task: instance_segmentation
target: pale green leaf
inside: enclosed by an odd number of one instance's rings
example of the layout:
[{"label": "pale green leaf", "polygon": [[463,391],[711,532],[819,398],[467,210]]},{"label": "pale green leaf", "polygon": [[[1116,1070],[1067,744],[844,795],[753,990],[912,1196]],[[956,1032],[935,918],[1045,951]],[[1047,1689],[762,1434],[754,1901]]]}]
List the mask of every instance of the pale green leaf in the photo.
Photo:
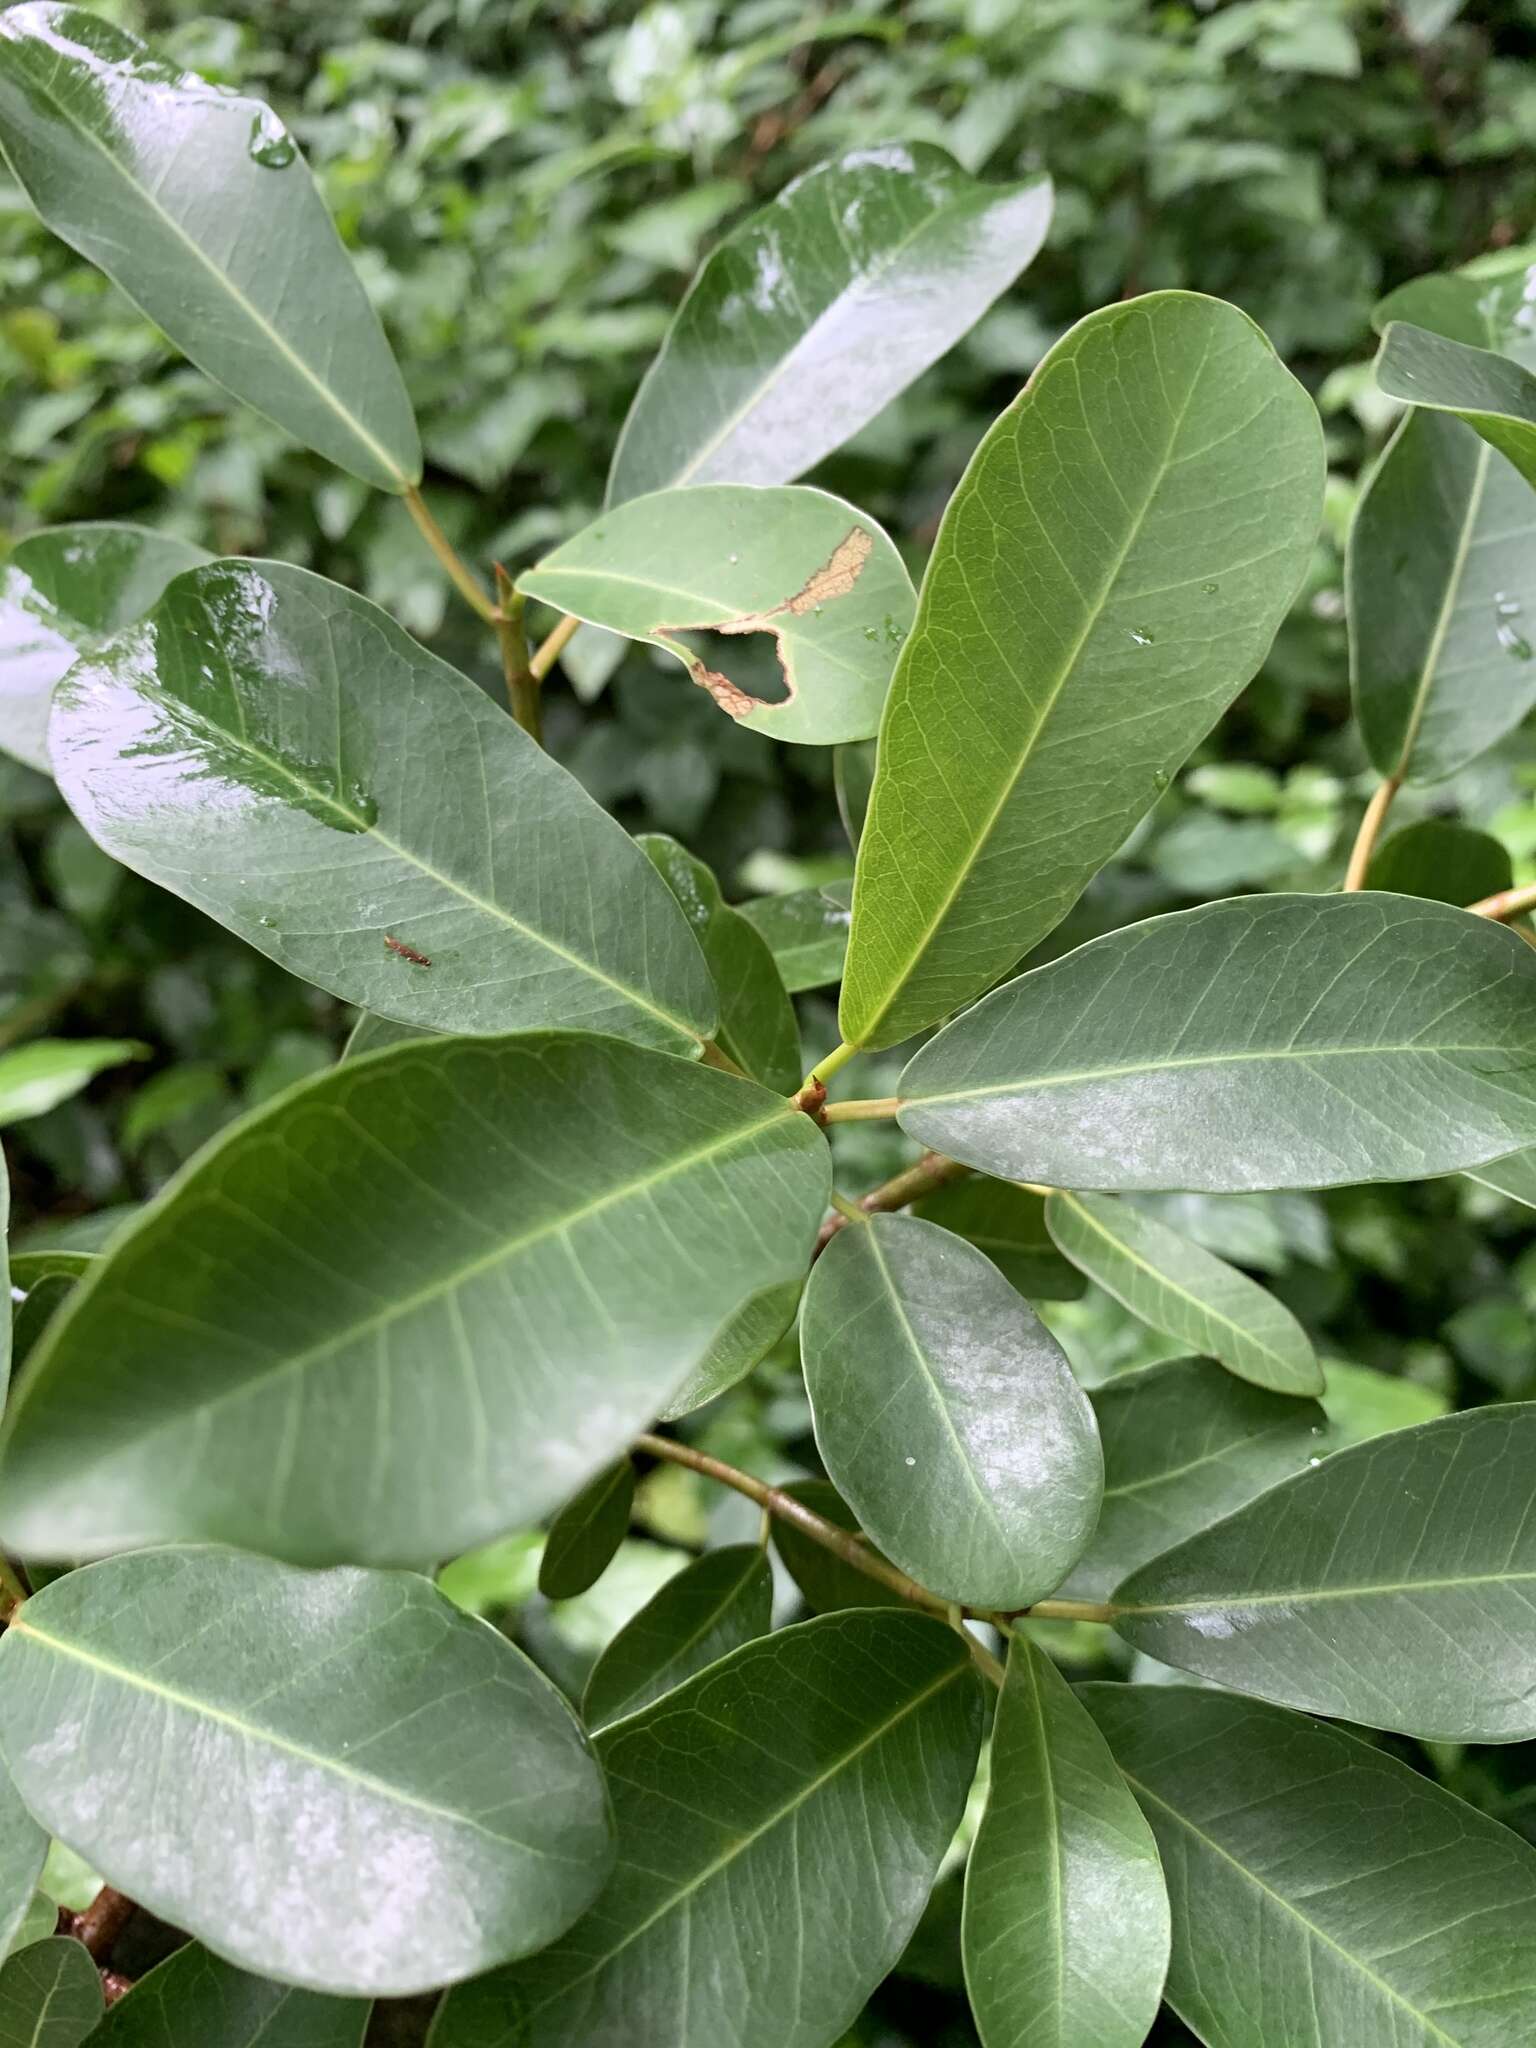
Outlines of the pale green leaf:
[{"label": "pale green leaf", "polygon": [[1321,509],[1324,449],[1316,409],[1251,321],[1233,307],[1192,294],[1163,291],[1091,314],[1062,339],[982,443],[948,505],[887,702],[871,804],[859,852],[841,1031],[850,1044],[893,1045],[980,993],[1052,930],[1264,658],[1309,560]]},{"label": "pale green leaf", "polygon": [[661,1588],[604,1650],[587,1681],[581,1709],[588,1728],[596,1729],[640,1711],[743,1644],[768,1633],[772,1599],[772,1575],[764,1550],[755,1544],[730,1546],[707,1552]]},{"label": "pale green leaf", "polygon": [[50,744],[61,790],[93,838],[126,865],[195,904],[293,972],[365,1008],[411,1025],[489,1033],[530,1025],[571,1025],[614,1032],[675,1050],[696,1050],[716,1022],[706,965],[674,899],[625,832],[480,689],[420,646],[373,603],[309,572],[275,563],[220,562],[177,579],[147,621],[75,668],[57,694]]},{"label": "pale green leaf", "polygon": [[98,1866],[108,1882],[244,1969],[337,1996],[404,1995],[467,1977],[556,1939],[601,1888],[611,1854],[603,1780],[568,1705],[530,1662],[492,1628],[463,1614],[422,1578],[349,1569],[317,1575],[226,1550],[169,1549],[116,1558],[64,1576],[34,1595],[0,1641],[0,1744],[21,1791],[42,1823]]},{"label": "pale green leaf", "polygon": [[1536,1148],[1529,1148],[1481,1166],[1470,1175],[1472,1179],[1527,1206],[1536,1208]]},{"label": "pale green leaf", "polygon": [[599,1579],[627,1534],[635,1491],[634,1466],[627,1455],[596,1476],[567,1503],[551,1524],[539,1564],[538,1589],[547,1599],[568,1599],[583,1593]]},{"label": "pale green leaf", "polygon": [[1340,1449],[1390,1431],[1433,1420],[1448,1412],[1450,1405],[1447,1394],[1402,1377],[1329,1357],[1323,1361],[1326,1386],[1321,1402],[1328,1421],[1328,1449]]},{"label": "pale green leaf", "polygon": [[97,1969],[85,1947],[76,1940],[50,1938],[17,1952],[0,1969],[0,2048],[80,2048],[103,2014],[103,1992]]},{"label": "pale green leaf", "polygon": [[705,1357],[721,1328],[759,1294],[792,1284],[805,1269],[828,1192],[828,1149],[809,1119],[753,1083],[615,1040],[569,1033],[494,1040],[432,1039],[337,1066],[227,1129],[113,1241],[49,1331],[12,1406],[0,1455],[0,1532],[25,1555],[73,1557],[176,1538],[233,1541],[305,1562],[421,1563],[453,1555],[548,1513],[623,1449]]},{"label": "pale green leaf", "polygon": [[847,903],[828,890],[809,888],[782,895],[756,898],[736,906],[739,913],[767,942],[787,991],[792,994],[837,982],[842,975],[851,912]]},{"label": "pale green leaf", "polygon": [[[42,1873],[49,1839],[25,1807],[7,1771],[0,1764],[0,1958],[9,1952],[26,1920]],[[43,1932],[52,1932],[52,1920]]]},{"label": "pale green leaf", "polygon": [[247,1974],[218,1959],[200,1944],[188,1944],[151,1971],[112,2007],[91,2040],[91,2048],[360,2048],[371,2010],[367,2002],[340,1999],[290,1987]]},{"label": "pale green leaf", "polygon": [[148,1055],[149,1047],[135,1041],[43,1039],[0,1053],[0,1125],[7,1125],[43,1114],[79,1093],[101,1072]]},{"label": "pale green leaf", "polygon": [[1399,320],[1387,323],[1375,367],[1377,382],[1385,393],[1415,406],[1453,415],[1467,423],[1530,483],[1536,483],[1536,374],[1507,356]]},{"label": "pale green leaf", "polygon": [[1495,922],[1423,900],[1364,891],[1336,896],[1281,895],[1220,902],[1127,927],[1002,987],[931,1040],[908,1064],[900,1080],[900,1123],[919,1142],[989,1173],[1069,1188],[1237,1191],[1415,1179],[1475,1166],[1536,1140],[1536,952]]}]

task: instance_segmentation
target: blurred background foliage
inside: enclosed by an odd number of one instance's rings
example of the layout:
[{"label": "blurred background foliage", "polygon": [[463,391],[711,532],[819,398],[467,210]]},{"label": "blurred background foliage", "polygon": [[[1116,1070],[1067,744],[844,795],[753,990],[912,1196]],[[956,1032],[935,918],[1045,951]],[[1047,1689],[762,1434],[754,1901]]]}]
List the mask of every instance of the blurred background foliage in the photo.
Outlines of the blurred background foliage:
[{"label": "blurred background foliage", "polygon": [[[668,0],[645,8],[594,0],[225,0],[96,0],[185,65],[273,100],[305,147],[399,353],[424,431],[432,508],[470,558],[520,567],[595,514],[618,424],[693,268],[721,232],[819,157],[888,138],[933,140],[983,177],[1050,171],[1058,197],[1048,248],[978,329],[815,476],[879,517],[919,571],[943,506],[978,438],[1059,333],[1087,310],[1150,287],[1187,286],[1229,297],[1254,315],[1320,402],[1333,460],[1327,519],[1311,578],[1265,670],[1049,949],[1139,916],[1249,887],[1333,886],[1370,781],[1350,725],[1340,552],[1359,478],[1392,421],[1369,376],[1371,304],[1410,275],[1513,252],[1536,235],[1536,0],[1459,8],[1454,0],[1229,0],[897,0],[858,8],[784,0]],[[97,852],[41,777],[0,765],[0,1047],[48,1036],[120,1041],[121,1058],[76,1094],[0,1069],[20,1243],[92,1243],[234,1114],[331,1059],[349,1021],[335,1005]],[[49,236],[0,174],[0,524],[8,538],[63,519],[133,518],[225,551],[294,559],[363,590],[493,689],[495,657],[399,508],[295,449],[181,362],[112,287]],[[1414,1420],[1449,1403],[1536,1393],[1536,1254],[1527,1209],[1463,1181],[1312,1196],[1157,1199],[1182,1229],[1258,1274],[1299,1313],[1332,1361],[1330,1405],[1345,1431],[1379,1426],[1384,1385],[1350,1366],[1393,1374],[1391,1420]],[[832,883],[852,870],[827,751],[778,747],[733,725],[659,658],[585,632],[549,696],[550,746],[630,826],[676,833],[712,862],[732,900]],[[638,1535],[592,1594],[551,1608],[533,1593],[538,1537],[519,1537],[452,1568],[465,1604],[516,1616],[521,1636],[571,1686],[618,1623],[699,1543],[754,1524],[671,1468],[645,1482]],[[1400,801],[1393,823],[1454,814],[1502,838],[1519,880],[1536,878],[1536,749],[1521,731],[1456,781]],[[795,1359],[787,1351],[696,1421],[701,1441],[774,1478],[814,1466]],[[971,2040],[955,2001],[943,1887],[898,1993],[878,1999],[851,2040],[874,2044]],[[1093,1290],[1047,1311],[1090,1382],[1169,1349]],[[1527,1747],[1429,1758],[1460,1791],[1536,1837],[1536,1763]],[[902,1164],[901,1139],[875,1126],[847,1126],[842,1179],[852,1189]],[[835,1042],[828,997],[802,997],[808,1048]],[[1051,1642],[1068,1666],[1087,1649],[1058,1631]],[[874,1058],[850,1085],[884,1093]]]}]

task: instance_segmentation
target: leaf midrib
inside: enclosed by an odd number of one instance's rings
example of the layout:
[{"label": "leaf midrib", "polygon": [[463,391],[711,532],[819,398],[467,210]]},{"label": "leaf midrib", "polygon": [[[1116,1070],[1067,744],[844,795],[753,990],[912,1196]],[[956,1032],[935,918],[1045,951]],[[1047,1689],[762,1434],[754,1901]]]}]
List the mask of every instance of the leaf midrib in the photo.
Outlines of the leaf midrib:
[{"label": "leaf midrib", "polygon": [[1407,776],[1454,613],[1458,604],[1476,523],[1481,513],[1494,447],[1480,437],[1477,465],[1439,611],[1421,669],[1394,774],[1399,781]]},{"label": "leaf midrib", "polygon": [[[80,121],[34,72],[31,82],[67,128],[90,143],[129,188],[201,265],[272,346],[303,378],[404,491],[411,481],[396,460],[268,321],[245,295],[184,230],[180,224],[138,180],[92,128]],[[130,287],[115,279],[130,297],[134,296]]]},{"label": "leaf midrib", "polygon": [[1141,1605],[1112,1602],[1114,1618],[1246,1610],[1260,1607],[1293,1606],[1348,1599],[1404,1596],[1485,1586],[1503,1586],[1536,1583],[1536,1570],[1521,1570],[1337,1587],[1317,1587],[1249,1594],[1214,1595],[1192,1600]]}]

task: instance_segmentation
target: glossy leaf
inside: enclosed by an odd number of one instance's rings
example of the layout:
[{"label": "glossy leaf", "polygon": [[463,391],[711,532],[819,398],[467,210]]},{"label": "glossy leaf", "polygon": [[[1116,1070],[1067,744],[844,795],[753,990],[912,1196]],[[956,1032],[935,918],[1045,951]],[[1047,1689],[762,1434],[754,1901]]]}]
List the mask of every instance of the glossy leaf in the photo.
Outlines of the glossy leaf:
[{"label": "glossy leaf", "polygon": [[741,1381],[781,1341],[793,1321],[800,1301],[804,1275],[754,1296],[720,1331],[703,1358],[661,1410],[662,1419],[670,1420],[698,1409]]},{"label": "glossy leaf", "polygon": [[112,278],[199,368],[307,445],[370,484],[398,492],[420,479],[422,457],[411,407],[381,327],[296,147],[264,103],[224,92],[155,58],[138,39],[82,9],[35,0],[0,15],[0,135],[10,167],[50,228]]},{"label": "glossy leaf", "polygon": [[635,1474],[627,1455],[592,1479],[557,1515],[551,1525],[539,1565],[538,1588],[548,1599],[567,1599],[583,1593],[600,1578],[627,1534],[635,1491]]},{"label": "glossy leaf", "polygon": [[1366,887],[1465,906],[1512,886],[1513,866],[1507,846],[1491,835],[1442,818],[1424,818],[1387,838],[1371,861],[1366,876]]},{"label": "glossy leaf", "polygon": [[120,1236],[79,1287],[31,1365],[0,1449],[0,1530],[23,1554],[72,1557],[178,1537],[233,1541],[305,1562],[417,1563],[453,1555],[548,1513],[622,1449],[704,1357],[727,1319],[804,1271],[828,1190],[828,1149],[810,1120],[750,1082],[618,1042],[575,1034],[532,1034],[494,1041],[426,1040],[331,1069],[221,1134]]},{"label": "glossy leaf", "polygon": [[611,1852],[603,1781],[572,1713],[547,1679],[510,1643],[413,1575],[342,1570],[320,1576],[226,1550],[172,1549],[119,1557],[60,1578],[33,1596],[0,1642],[0,1743],[22,1793],[42,1823],[101,1870],[107,1881],[244,1969],[336,1995],[404,1994],[455,1981],[555,1939],[601,1887]]},{"label": "glossy leaf", "polygon": [[81,2048],[103,2013],[103,1991],[97,1969],[85,1947],[76,1940],[49,1938],[16,1953],[0,1969],[0,2048]]},{"label": "glossy leaf", "polygon": [[977,182],[934,145],[891,143],[851,150],[804,173],[720,243],[696,277],[635,400],[615,452],[607,497],[614,504],[673,485],[719,482],[765,485],[789,482],[835,450],[965,334],[1035,256],[1049,224],[1053,199],[1048,179],[1003,186]]},{"label": "glossy leaf", "polygon": [[360,2048],[371,2010],[369,2003],[325,1996],[254,1977],[218,1959],[200,1944],[190,1943],[151,1971],[111,2008],[91,2041],[91,2048]]},{"label": "glossy leaf", "polygon": [[749,1644],[596,1740],[614,1802],[619,1845],[617,1870],[591,1912],[561,1941],[525,1963],[449,1995],[431,2033],[431,2048],[555,2048],[719,2048],[724,2041],[773,2042],[776,2048],[827,2048],[851,2022],[913,1929],[966,1802],[979,1744],[981,1697],[957,1633],[913,1611],[830,1615]]},{"label": "glossy leaf", "polygon": [[1091,1543],[1060,1590],[1068,1597],[1102,1602],[1136,1568],[1317,1461],[1336,1442],[1319,1404],[1251,1387],[1205,1359],[1177,1359],[1124,1374],[1091,1393],[1106,1462],[1102,1510]]},{"label": "glossy leaf", "polygon": [[1018,1609],[1058,1585],[1091,1536],[1102,1488],[1102,1463],[1091,1407],[1055,1340],[984,1254],[951,1233],[916,1218],[878,1215],[839,1231],[811,1272],[802,1313],[802,1353],[818,1446],[828,1472],[874,1542],[907,1573],[936,1595],[986,1609]]},{"label": "glossy leaf", "polygon": [[716,1036],[719,1047],[746,1072],[778,1092],[794,1093],[803,1074],[798,1021],[767,944],[722,898],[718,882],[709,867],[668,836],[648,833],[638,840],[677,899],[700,946],[716,988],[720,1020]]},{"label": "glossy leaf", "polygon": [[1172,1899],[1174,1941],[1166,1998],[1210,2048],[1507,2048],[1536,2032],[1529,1935],[1536,1898],[1536,1850],[1498,1823],[1440,1789],[1417,1770],[1344,1732],[1252,1701],[1188,1688],[1093,1684],[1080,1691],[1147,1814],[1159,1843]]},{"label": "glossy leaf", "polygon": [[1234,308],[1190,293],[1160,292],[1089,315],[1061,340],[979,447],[947,508],[888,699],[869,814],[861,839],[840,1028],[851,1044],[894,1045],[979,994],[1052,930],[1264,658],[1308,562],[1318,524],[1324,467],[1316,409],[1250,320]]},{"label": "glossy leaf", "polygon": [[1536,990],[1536,952],[1492,921],[1427,901],[1365,891],[1338,896],[1282,895],[1226,901],[1129,926],[1004,986],[936,1036],[908,1063],[900,1081],[900,1123],[919,1142],[989,1173],[1069,1188],[1237,1191],[1414,1179],[1477,1165],[1536,1139],[1536,1073],[1530,1023]]},{"label": "glossy leaf", "polygon": [[1245,1274],[1155,1218],[1109,1196],[1055,1192],[1046,1203],[1046,1220],[1056,1244],[1082,1271],[1148,1325],[1257,1386],[1288,1394],[1314,1394],[1322,1392],[1323,1376],[1306,1333],[1287,1308]]},{"label": "glossy leaf", "polygon": [[710,1550],[663,1586],[605,1649],[590,1675],[582,1700],[583,1720],[594,1730],[644,1709],[733,1650],[768,1633],[772,1600],[772,1574],[764,1551],[755,1543]]},{"label": "glossy leaf", "polygon": [[306,571],[275,563],[220,562],[176,580],[150,618],[101,657],[78,664],[57,694],[50,744],[61,790],[93,838],[126,865],[195,904],[293,972],[365,1008],[410,1024],[483,1033],[544,1024],[597,1028],[676,1050],[694,1050],[716,1021],[704,961],[673,898],[624,831],[475,685],[422,648],[374,604]]},{"label": "glossy leaf", "polygon": [[759,897],[735,906],[739,914],[758,931],[768,945],[786,989],[792,994],[828,985],[841,979],[851,913],[847,903],[828,890],[809,888],[778,896]]},{"label": "glossy leaf", "polygon": [[79,1093],[101,1072],[147,1055],[149,1048],[135,1041],[42,1039],[0,1053],[0,1125],[7,1125],[43,1114]]},{"label": "glossy leaf", "polygon": [[739,724],[785,741],[828,745],[875,734],[898,647],[910,632],[917,599],[901,556],[879,525],[842,500],[808,487],[717,484],[650,494],[611,509],[519,578],[518,589],[565,612],[662,649],[681,661],[694,683]]},{"label": "glossy leaf", "polygon": [[[901,1594],[846,1562],[802,1531],[793,1521],[774,1516],[770,1533],[776,1551],[811,1609],[824,1614],[843,1608],[887,1607],[906,1608],[908,1604]],[[810,1479],[789,1482],[779,1489],[822,1519],[851,1533],[859,1533],[858,1519],[828,1480]]]},{"label": "glossy leaf", "polygon": [[1014,1638],[993,1731],[988,1805],[968,1861],[962,1938],[967,1989],[983,2048],[1140,2048],[1157,2012],[1169,1948],[1169,1900],[1152,1834],[1097,1728],[1048,1658],[1021,1633]]},{"label": "glossy leaf", "polygon": [[1346,581],[1355,708],[1368,754],[1381,774],[1412,782],[1434,782],[1451,775],[1520,723],[1536,698],[1532,637],[1536,627],[1536,499],[1526,478],[1459,419],[1415,407],[1405,418],[1360,499],[1348,542]]},{"label": "glossy leaf", "polygon": [[1508,357],[1401,321],[1387,324],[1374,369],[1381,390],[1414,406],[1456,415],[1510,462],[1528,483],[1536,483],[1536,374]]},{"label": "glossy leaf", "polygon": [[82,654],[97,650],[105,638],[140,618],[157,600],[172,577],[211,559],[203,550],[173,536],[130,525],[101,522],[55,527],[28,535],[15,546],[0,577],[0,749],[45,774],[50,768],[46,737],[54,685]]},{"label": "glossy leaf", "polygon": [[947,1183],[914,1205],[912,1213],[959,1235],[983,1251],[1014,1288],[1030,1299],[1069,1300],[1079,1298],[1086,1287],[1082,1274],[1059,1253],[1046,1225],[1044,1198],[1037,1192],[985,1177],[973,1176]]},{"label": "glossy leaf", "polygon": [[48,1848],[48,1837],[26,1809],[7,1771],[0,1764],[0,1957],[6,1956],[24,1923],[42,1872]]},{"label": "glossy leaf", "polygon": [[1115,1628],[1132,1644],[1169,1664],[1285,1704],[1433,1739],[1505,1742],[1536,1736],[1536,1527],[1530,1514],[1530,1473],[1536,1453],[1536,1403],[1481,1408],[1379,1437],[1329,1457],[1133,1573],[1114,1593]]}]

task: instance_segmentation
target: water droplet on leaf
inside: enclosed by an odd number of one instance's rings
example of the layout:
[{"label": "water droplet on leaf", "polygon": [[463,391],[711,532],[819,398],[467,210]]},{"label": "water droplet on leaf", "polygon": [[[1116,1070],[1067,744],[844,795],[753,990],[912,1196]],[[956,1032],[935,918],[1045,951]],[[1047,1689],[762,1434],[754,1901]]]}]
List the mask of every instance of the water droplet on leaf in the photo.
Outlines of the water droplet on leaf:
[{"label": "water droplet on leaf", "polygon": [[1134,628],[1129,630],[1129,637],[1135,645],[1144,647],[1154,644],[1152,635],[1144,630]]},{"label": "water droplet on leaf", "polygon": [[264,168],[281,169],[290,165],[296,157],[296,146],[275,115],[263,108],[253,119],[247,149],[252,161]]}]

